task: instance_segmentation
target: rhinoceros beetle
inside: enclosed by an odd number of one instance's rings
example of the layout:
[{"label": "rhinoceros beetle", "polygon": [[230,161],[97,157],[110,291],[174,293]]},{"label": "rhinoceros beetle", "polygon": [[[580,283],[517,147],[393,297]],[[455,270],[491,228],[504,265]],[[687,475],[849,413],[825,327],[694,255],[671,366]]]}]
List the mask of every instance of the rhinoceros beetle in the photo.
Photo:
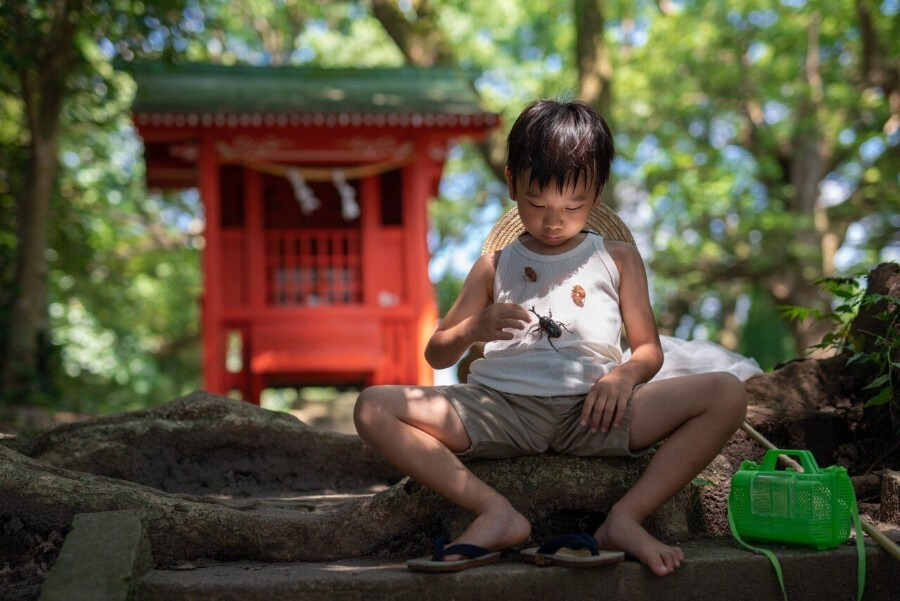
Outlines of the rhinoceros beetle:
[{"label": "rhinoceros beetle", "polygon": [[559,352],[551,340],[562,336],[562,328],[571,333],[571,330],[563,323],[553,320],[552,315],[552,310],[548,310],[549,315],[545,317],[540,315],[536,312],[534,306],[529,310],[538,317],[539,322],[529,330],[529,334],[537,330],[541,338],[545,331],[548,337],[548,341],[555,351]]}]

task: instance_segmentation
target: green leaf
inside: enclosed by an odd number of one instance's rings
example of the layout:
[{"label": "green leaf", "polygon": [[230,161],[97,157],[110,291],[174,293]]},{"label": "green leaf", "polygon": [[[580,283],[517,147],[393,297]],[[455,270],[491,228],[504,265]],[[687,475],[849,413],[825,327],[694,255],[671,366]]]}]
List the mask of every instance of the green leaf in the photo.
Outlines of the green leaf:
[{"label": "green leaf", "polygon": [[864,407],[868,407],[886,404],[890,401],[892,394],[892,388],[888,386],[882,389],[878,394],[867,401],[864,405]]},{"label": "green leaf", "polygon": [[718,487],[718,485],[711,481],[700,477],[696,477],[691,480],[692,484],[696,486],[707,486]]},{"label": "green leaf", "polygon": [[862,389],[864,390],[873,389],[882,386],[890,380],[890,374],[882,374]]},{"label": "green leaf", "polygon": [[849,366],[854,363],[862,361],[863,362],[867,362],[871,361],[867,354],[863,353],[854,353],[847,361],[845,365]]},{"label": "green leaf", "polygon": [[778,307],[782,312],[782,316],[788,319],[802,321],[811,316],[815,317],[817,319],[821,319],[823,315],[819,310],[809,308],[800,306],[783,305]]}]

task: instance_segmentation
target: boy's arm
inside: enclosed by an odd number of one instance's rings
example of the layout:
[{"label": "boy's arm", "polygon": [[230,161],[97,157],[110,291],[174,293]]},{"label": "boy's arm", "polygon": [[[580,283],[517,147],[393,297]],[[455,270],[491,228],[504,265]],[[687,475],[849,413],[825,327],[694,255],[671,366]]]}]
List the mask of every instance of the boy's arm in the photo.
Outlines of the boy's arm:
[{"label": "boy's arm", "polygon": [[430,339],[425,350],[425,358],[434,369],[441,369],[453,365],[474,342],[513,338],[513,334],[505,329],[523,329],[531,316],[519,305],[504,303],[493,303],[493,281],[496,263],[496,255],[489,254],[481,257],[476,261],[463,284],[455,302]]},{"label": "boy's arm", "polygon": [[596,382],[586,398],[582,414],[582,425],[604,432],[611,426],[618,427],[624,418],[625,408],[635,386],[648,381],[658,372],[663,362],[663,355],[655,320],[650,303],[645,267],[636,247],[632,244],[610,241],[605,244],[619,271],[619,305],[632,353],[631,358]]},{"label": "boy's arm", "polygon": [[663,354],[655,319],[650,302],[645,266],[640,255],[635,246],[627,243],[609,243],[611,255],[620,273],[619,296],[620,309],[632,354],[629,360],[613,370],[631,381],[632,386],[649,381],[661,368],[663,361]]}]

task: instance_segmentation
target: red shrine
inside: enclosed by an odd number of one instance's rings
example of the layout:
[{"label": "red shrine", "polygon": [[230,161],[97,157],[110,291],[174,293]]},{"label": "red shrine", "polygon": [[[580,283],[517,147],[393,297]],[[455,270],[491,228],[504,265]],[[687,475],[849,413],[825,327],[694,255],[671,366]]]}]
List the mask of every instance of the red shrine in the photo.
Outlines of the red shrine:
[{"label": "red shrine", "polygon": [[458,70],[437,68],[335,69],[279,67],[235,67],[152,63],[129,67],[138,85],[132,116],[145,145],[148,187],[159,189],[198,188],[205,213],[205,245],[203,253],[202,345],[205,388],[220,395],[239,390],[241,398],[258,404],[262,388],[314,384],[433,383],[433,373],[422,355],[438,315],[428,274],[427,201],[436,194],[448,145],[459,138],[481,138],[499,119],[481,107],[468,79]]}]

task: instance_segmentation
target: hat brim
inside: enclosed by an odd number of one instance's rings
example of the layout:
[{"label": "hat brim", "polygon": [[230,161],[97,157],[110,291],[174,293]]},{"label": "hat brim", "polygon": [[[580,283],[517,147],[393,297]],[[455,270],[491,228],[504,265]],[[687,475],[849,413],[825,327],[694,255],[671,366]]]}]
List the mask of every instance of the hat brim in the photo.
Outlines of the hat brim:
[{"label": "hat brim", "polygon": [[[604,239],[627,242],[635,245],[633,236],[629,229],[613,210],[602,204],[598,204],[592,209],[585,228],[601,235]],[[482,254],[498,251],[505,247],[526,232],[519,215],[517,207],[513,207],[500,218],[490,231],[482,249]]]}]

